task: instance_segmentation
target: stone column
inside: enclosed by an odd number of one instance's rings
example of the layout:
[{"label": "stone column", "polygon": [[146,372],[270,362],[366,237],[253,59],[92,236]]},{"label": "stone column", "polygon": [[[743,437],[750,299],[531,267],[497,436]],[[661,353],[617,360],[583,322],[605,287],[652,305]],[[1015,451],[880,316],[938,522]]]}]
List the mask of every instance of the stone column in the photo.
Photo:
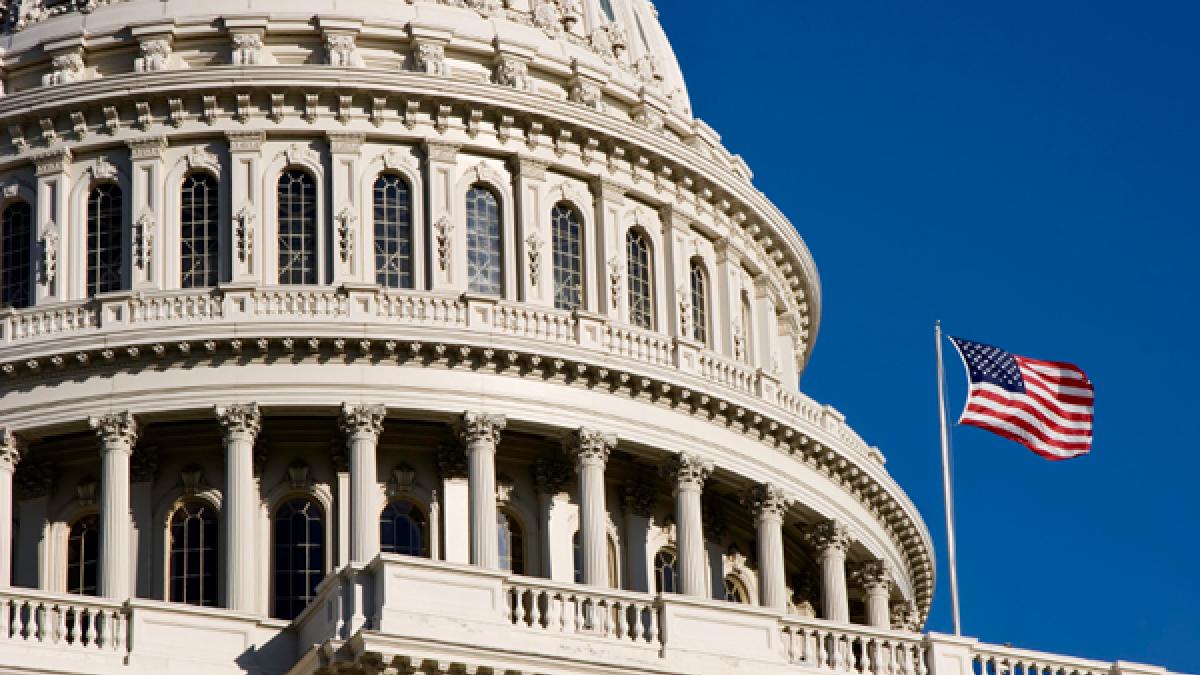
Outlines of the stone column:
[{"label": "stone column", "polygon": [[709,594],[706,584],[702,505],[701,500],[703,485],[712,470],[712,464],[692,455],[681,454],[672,461],[667,469],[675,482],[674,489],[679,573],[681,581],[681,592],[686,595],[706,598]]},{"label": "stone column", "polygon": [[763,484],[755,487],[749,499],[755,519],[757,530],[760,602],[762,606],[779,611],[787,609],[787,593],[782,530],[785,515],[790,505],[790,501],[776,485]]},{"label": "stone column", "polygon": [[349,458],[350,480],[350,539],[351,561],[363,563],[370,561],[380,552],[379,529],[377,454],[378,437],[382,432],[387,409],[382,405],[345,404],[342,410],[340,424],[345,435]]},{"label": "stone column", "polygon": [[470,515],[466,458],[461,447],[454,445],[442,445],[436,449],[436,461],[442,481],[441,498],[442,535],[443,542],[442,558],[448,562],[470,564]]},{"label": "stone column", "polygon": [[849,608],[845,569],[846,555],[851,539],[845,525],[835,520],[828,520],[812,526],[808,532],[808,540],[816,550],[822,573],[823,619],[845,623],[849,621]]},{"label": "stone column", "polygon": [[886,629],[891,627],[891,611],[889,605],[892,575],[889,567],[883,561],[875,560],[862,563],[854,568],[853,575],[853,580],[863,588],[865,596],[868,625]]},{"label": "stone column", "polygon": [[225,455],[225,491],[222,511],[226,528],[225,547],[225,591],[226,605],[229,609],[253,612],[256,606],[257,581],[255,518],[259,511],[260,500],[254,475],[253,461],[255,440],[261,428],[261,416],[256,403],[215,406],[214,411],[223,432]]},{"label": "stone column", "polygon": [[13,515],[13,478],[15,469],[24,449],[22,441],[8,429],[0,428],[0,589],[10,587],[12,580],[12,549],[14,542],[12,529]]},{"label": "stone column", "polygon": [[608,583],[607,511],[605,500],[605,467],[609,454],[616,444],[616,436],[581,427],[568,440],[568,451],[575,459],[579,483],[581,566],[583,584],[608,587]]},{"label": "stone column", "polygon": [[459,420],[457,429],[464,446],[467,459],[470,524],[470,552],[472,564],[489,569],[497,569],[499,565],[498,553],[495,460],[496,449],[501,431],[505,428],[506,420],[504,416],[468,411]]},{"label": "stone column", "polygon": [[101,445],[102,467],[99,542],[100,550],[98,590],[100,596],[123,601],[131,597],[128,569],[132,523],[130,508],[130,459],[138,434],[138,425],[133,415],[127,412],[89,418],[89,424],[96,433]]}]

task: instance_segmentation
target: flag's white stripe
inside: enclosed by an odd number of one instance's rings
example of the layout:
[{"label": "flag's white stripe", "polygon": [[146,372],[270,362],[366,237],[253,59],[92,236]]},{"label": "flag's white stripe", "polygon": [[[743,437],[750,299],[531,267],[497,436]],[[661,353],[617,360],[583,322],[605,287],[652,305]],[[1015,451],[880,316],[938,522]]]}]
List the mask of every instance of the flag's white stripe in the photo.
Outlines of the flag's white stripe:
[{"label": "flag's white stripe", "polygon": [[[1077,442],[1091,436],[1091,422],[1071,422],[1063,421],[1057,422],[1068,429],[1066,430],[1054,429],[1036,416],[1018,408],[983,398],[976,398],[971,401],[971,405],[993,411],[1002,416],[1011,416],[1020,418],[1032,426],[1042,430],[1045,436],[1066,442]],[[971,412],[976,415],[986,414],[976,410]]]},{"label": "flag's white stripe", "polygon": [[[1031,397],[1025,397],[1031,405],[1036,406],[1041,409],[1044,409],[1060,418],[1056,411],[1060,411],[1069,413],[1092,414],[1094,406],[1090,405],[1073,404],[1054,401],[1053,407],[1049,407],[1048,404]],[[1013,396],[1012,392],[990,383],[975,383],[970,386],[972,392],[977,388],[991,392],[997,395],[1011,398]]]},{"label": "flag's white stripe", "polygon": [[1003,421],[988,417],[978,420],[983,424],[1007,431],[1026,440],[1037,448],[1041,452],[1061,458],[1069,458],[1088,453],[1087,449],[1074,449],[1070,450],[1056,447],[1045,443],[1035,435],[1016,425]]},{"label": "flag's white stripe", "polygon": [[1076,387],[1069,386],[1065,384],[1055,383],[1044,379],[1039,375],[1028,371],[1022,367],[1022,376],[1025,380],[1027,385],[1031,385],[1036,386],[1051,394],[1060,393],[1060,394],[1091,398],[1093,397],[1093,392],[1090,388]]},{"label": "flag's white stripe", "polygon": [[1055,377],[1061,377],[1086,381],[1087,378],[1083,371],[1077,368],[1065,368],[1026,361],[1017,361],[1023,367],[1031,369],[1043,374]]}]

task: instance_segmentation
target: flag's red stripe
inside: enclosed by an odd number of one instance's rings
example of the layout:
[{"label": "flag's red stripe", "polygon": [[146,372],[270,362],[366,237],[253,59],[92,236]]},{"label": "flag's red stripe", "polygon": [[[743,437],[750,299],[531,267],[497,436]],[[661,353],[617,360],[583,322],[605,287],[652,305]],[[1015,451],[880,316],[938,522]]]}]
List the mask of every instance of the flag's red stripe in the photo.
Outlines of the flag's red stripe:
[{"label": "flag's red stripe", "polygon": [[1049,428],[1039,423],[1025,413],[1016,410],[998,411],[993,408],[984,407],[978,403],[973,403],[964,414],[964,418],[969,417],[975,419],[985,418],[1005,421],[1027,430],[1048,442],[1059,444],[1069,444],[1089,441],[1091,434],[1090,429],[1061,431]]},{"label": "flag's red stripe", "polygon": [[[983,388],[976,385],[971,388],[970,394],[971,398],[979,397],[994,401],[998,403],[1009,404],[1022,399],[1028,399],[1028,402],[1023,402],[1027,409],[1035,409],[1057,418],[1061,421],[1091,422],[1093,417],[1091,412],[1080,412],[1066,409],[1060,406],[1042,403],[1040,400],[1028,395],[1023,396],[1005,395],[992,390]],[[1085,408],[1090,411],[1092,407]]]},{"label": "flag's red stripe", "polygon": [[1087,453],[1087,451],[1078,452],[1067,454],[1066,453],[1060,454],[1049,450],[1040,446],[1040,445],[1006,429],[992,426],[982,422],[970,421],[964,420],[963,424],[969,424],[993,433],[1013,441],[1018,442],[1037,454],[1049,460],[1058,461],[1073,458]]},{"label": "flag's red stripe", "polygon": [[971,421],[979,421],[985,423],[991,423],[1002,424],[1016,433],[1026,433],[1030,439],[1034,439],[1050,447],[1065,450],[1086,450],[1090,445],[1090,436],[1084,435],[1077,440],[1067,441],[1050,438],[1018,417],[991,414],[983,416],[968,413],[964,418],[964,423]]},{"label": "flag's red stripe", "polygon": [[1003,400],[991,394],[987,395],[974,396],[969,400],[967,408],[969,411],[974,406],[978,406],[980,410],[994,410],[998,407],[1022,412],[1033,417],[1048,428],[1060,433],[1072,434],[1091,431],[1092,423],[1091,419],[1081,420],[1068,420],[1056,419],[1046,411],[1019,399]]},{"label": "flag's red stripe", "polygon": [[1077,372],[1086,379],[1084,371],[1076,365],[1068,362],[1053,361],[1038,359],[1023,356],[1013,355],[1018,362],[1022,362]]},{"label": "flag's red stripe", "polygon": [[1036,386],[1054,396],[1074,396],[1089,399],[1093,398],[1093,390],[1089,383],[1073,382],[1077,385],[1081,384],[1084,386],[1073,386],[1047,381],[1044,377],[1026,369],[1021,369],[1022,378],[1028,384]]},{"label": "flag's red stripe", "polygon": [[1093,398],[1075,396],[1049,391],[1033,383],[1026,381],[1026,393],[1032,398],[1034,398],[1047,407],[1058,407],[1064,405],[1076,406],[1080,408],[1091,409],[1093,405]]}]

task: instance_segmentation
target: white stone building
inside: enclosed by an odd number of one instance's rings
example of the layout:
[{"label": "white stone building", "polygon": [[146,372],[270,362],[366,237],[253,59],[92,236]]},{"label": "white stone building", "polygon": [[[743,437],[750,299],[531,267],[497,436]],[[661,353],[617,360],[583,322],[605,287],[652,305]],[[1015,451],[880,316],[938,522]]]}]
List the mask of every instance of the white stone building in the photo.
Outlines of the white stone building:
[{"label": "white stone building", "polygon": [[691,110],[683,77],[648,0],[6,0],[0,66],[0,668],[1,673],[791,673],[837,671],[876,675],[1153,675],[1164,669],[1041,654],[920,632],[933,595],[933,546],[919,514],[885,469],[883,453],[862,441],[837,413],[796,389],[819,325],[821,293],[814,263],[794,228],[752,184],[750,171]]}]

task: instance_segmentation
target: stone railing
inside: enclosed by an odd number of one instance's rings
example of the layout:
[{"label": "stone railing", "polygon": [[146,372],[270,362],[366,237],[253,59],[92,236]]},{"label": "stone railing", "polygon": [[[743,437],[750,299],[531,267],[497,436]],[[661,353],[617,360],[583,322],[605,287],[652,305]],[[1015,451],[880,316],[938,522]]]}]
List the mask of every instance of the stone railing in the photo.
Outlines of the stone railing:
[{"label": "stone railing", "polygon": [[788,661],[814,670],[859,673],[865,675],[928,675],[929,671],[926,655],[926,645],[921,635],[906,632],[878,630],[860,626],[835,625],[827,622],[789,617],[782,621],[783,640]]},{"label": "stone railing", "polygon": [[122,656],[129,652],[132,641],[129,607],[121,603],[109,602],[84,596],[63,596],[31,591],[0,591],[0,653],[4,650],[3,644],[45,645],[59,649],[114,653]]},{"label": "stone railing", "polygon": [[514,577],[504,584],[506,617],[517,627],[558,634],[586,634],[618,641],[659,645],[662,641],[660,605],[653,596],[577,585],[555,584],[546,580]]},{"label": "stone railing", "polygon": [[984,644],[976,644],[972,650],[972,675],[1114,675],[1120,664],[1073,658],[1027,650]]}]

